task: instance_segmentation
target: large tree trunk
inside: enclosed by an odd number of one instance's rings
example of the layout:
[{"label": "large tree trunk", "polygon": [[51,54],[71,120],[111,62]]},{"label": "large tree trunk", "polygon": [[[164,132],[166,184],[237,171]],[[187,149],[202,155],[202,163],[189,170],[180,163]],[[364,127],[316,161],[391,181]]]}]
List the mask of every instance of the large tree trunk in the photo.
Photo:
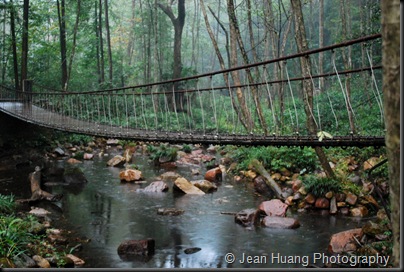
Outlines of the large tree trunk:
[{"label": "large tree trunk", "polygon": [[[173,64],[173,79],[181,78],[182,68],[181,50],[182,44],[182,34],[185,21],[185,0],[178,0],[178,14],[176,18],[170,6],[166,6],[159,3],[159,6],[163,11],[170,19],[174,27],[174,41]],[[179,87],[179,82],[175,82],[173,86],[175,95],[175,104],[176,110],[183,111],[183,104],[182,102],[184,97],[184,93],[178,93]]]},{"label": "large tree trunk", "polygon": [[80,20],[81,2],[81,0],[77,0],[77,7],[76,16],[76,20],[73,32],[73,42],[71,51],[70,58],[68,66],[68,71],[66,85],[65,89],[67,92],[68,88],[68,83],[71,77],[71,73],[73,65],[74,56],[75,56],[76,43],[77,39],[78,28]]},{"label": "large tree trunk", "polygon": [[[308,130],[311,135],[316,135],[317,131],[317,126],[314,119],[312,112],[313,106],[313,85],[310,79],[311,69],[311,63],[309,57],[301,57],[300,61],[302,77],[307,78],[306,80],[303,80],[303,93],[304,107],[306,115],[306,125]],[[295,25],[295,36],[297,48],[299,53],[303,52],[308,50],[308,48],[301,5],[301,0],[291,0],[292,12],[293,10]],[[321,165],[323,169],[328,177],[335,177],[334,173],[330,166],[325,154],[321,147],[316,147],[315,150],[319,159]]]},{"label": "large tree trunk", "polygon": [[102,85],[105,81],[105,70],[104,51],[103,41],[102,22],[102,0],[99,0],[99,4],[98,23],[98,30],[99,46],[100,50],[99,51],[100,57],[99,55],[100,63],[100,82]]},{"label": "large tree trunk", "polygon": [[[324,0],[319,0],[319,48],[322,48],[324,45]],[[323,68],[324,56],[324,52],[320,52],[319,54],[318,65],[319,69],[318,70],[319,74],[323,74],[324,69]],[[320,92],[324,92],[324,78],[322,77],[320,78],[319,79],[319,88]]]},{"label": "large tree trunk", "polygon": [[66,21],[65,6],[65,0],[61,0],[61,2],[58,0],[56,2],[57,6],[58,16],[59,29],[60,39],[60,43],[61,65],[61,81],[62,89],[66,91],[67,85],[68,76],[67,59],[66,38],[66,24],[65,19]]},{"label": "large tree trunk", "polygon": [[400,180],[400,4],[398,0],[392,1],[381,1],[382,17],[382,35],[383,39],[382,46],[383,82],[384,105],[386,130],[386,139],[387,155],[389,162],[389,174],[392,230],[393,234],[393,267],[397,268],[400,267],[400,190],[401,183]]}]

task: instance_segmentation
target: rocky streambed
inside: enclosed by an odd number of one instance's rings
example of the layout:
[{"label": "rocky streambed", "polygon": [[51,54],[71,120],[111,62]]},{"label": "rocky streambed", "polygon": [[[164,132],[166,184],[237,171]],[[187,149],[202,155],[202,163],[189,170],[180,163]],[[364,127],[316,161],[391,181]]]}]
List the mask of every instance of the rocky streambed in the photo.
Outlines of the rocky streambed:
[{"label": "rocky streambed", "polygon": [[[263,177],[252,170],[242,172],[237,176],[228,176],[228,171],[234,163],[215,147],[193,146],[189,151],[178,145],[174,161],[161,157],[151,162],[147,144],[141,143],[124,146],[113,140],[105,141],[100,140],[80,147],[67,144],[48,153],[49,159],[44,162],[44,190],[64,196],[55,205],[53,213],[59,215],[53,220],[61,230],[70,240],[62,240],[82,262],[76,260],[76,267],[111,268],[172,268],[231,267],[238,268],[299,267],[333,265],[345,265],[315,258],[316,254],[338,255],[357,251],[369,240],[384,241],[385,230],[380,224],[368,222],[369,210],[379,222],[385,220],[386,216],[372,197],[349,194],[315,196],[306,191],[298,174],[285,171],[281,173],[270,173],[272,178],[282,189],[282,199],[274,199],[274,194]],[[354,209],[360,210],[356,215]]]}]

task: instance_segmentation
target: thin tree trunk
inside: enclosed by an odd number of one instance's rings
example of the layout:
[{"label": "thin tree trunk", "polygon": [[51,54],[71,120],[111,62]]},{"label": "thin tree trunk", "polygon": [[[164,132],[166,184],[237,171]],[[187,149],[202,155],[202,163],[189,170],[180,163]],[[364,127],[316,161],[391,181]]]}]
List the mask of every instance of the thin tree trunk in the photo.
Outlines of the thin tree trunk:
[{"label": "thin tree trunk", "polygon": [[[319,46],[321,49],[324,45],[324,0],[319,0]],[[319,55],[318,65],[319,69],[319,74],[323,74],[323,72],[324,52],[320,52]],[[319,79],[319,88],[322,93],[324,90],[324,78],[322,77],[320,78]]]},{"label": "thin tree trunk", "polygon": [[107,38],[107,50],[109,65],[109,82],[110,86],[112,86],[113,78],[113,65],[112,58],[111,39],[110,35],[109,16],[109,9],[108,0],[104,0],[105,21],[106,35],[107,35],[106,40]]},{"label": "thin tree trunk", "polygon": [[101,71],[100,52],[100,43],[98,25],[99,25],[98,20],[98,0],[95,0],[95,7],[94,16],[95,20],[94,27],[95,25],[96,44],[96,54],[97,66],[98,84],[101,84],[102,80],[101,79]]},{"label": "thin tree trunk", "polygon": [[70,57],[68,71],[67,79],[66,84],[66,91],[68,88],[68,83],[71,77],[71,73],[75,54],[76,44],[78,28],[80,19],[81,5],[81,0],[77,0],[77,7],[76,16],[76,20],[73,32],[73,38],[72,51]]},{"label": "thin tree trunk", "polygon": [[[217,43],[217,41],[211,28],[207,15],[204,2],[203,0],[200,0],[200,3],[202,12],[207,30],[211,40],[222,70],[226,69],[225,63]],[[235,111],[240,121],[243,125],[246,129],[247,128],[247,124],[245,120],[241,114],[239,109],[235,101],[233,93],[232,94],[231,90],[229,94],[232,101],[233,108]],[[224,73],[223,76],[226,86],[229,86],[229,80],[228,73]],[[228,40],[227,37],[227,31],[226,34],[226,41]],[[228,48],[226,48],[227,53],[228,52]],[[217,21],[219,19],[215,17]]]},{"label": "thin tree trunk", "polygon": [[390,197],[391,211],[391,221],[393,237],[392,259],[394,268],[400,268],[400,212],[401,202],[400,194],[401,188],[400,173],[401,169],[400,164],[400,86],[400,32],[400,1],[381,1],[382,19],[382,54],[383,76],[383,90],[386,131],[386,147],[388,160]]},{"label": "thin tree trunk", "polygon": [[[236,39],[239,48],[245,65],[249,64],[249,60],[242,40],[239,28],[237,19],[235,13],[234,4],[233,0],[227,0],[228,8],[228,12],[230,24],[230,36],[234,36],[234,39]],[[265,119],[262,112],[262,108],[259,100],[256,86],[250,86],[256,110],[260,123],[265,135],[268,135],[268,130]],[[249,83],[252,84],[254,83],[254,80],[249,69],[246,69],[246,72]],[[237,52],[233,47],[234,53],[233,58],[235,58],[234,66],[237,66]]]},{"label": "thin tree trunk", "polygon": [[65,6],[65,0],[61,0],[61,2],[58,0],[56,2],[57,6],[58,16],[59,27],[60,41],[61,66],[61,81],[62,89],[66,92],[68,75],[67,62],[67,58],[66,37],[66,24],[65,19],[66,21]]},{"label": "thin tree trunk", "polygon": [[105,70],[104,51],[103,39],[102,22],[102,0],[99,0],[99,4],[98,23],[98,33],[99,37],[100,57],[100,70],[101,82],[99,83],[103,84],[105,81]]},{"label": "thin tree trunk", "polygon": [[[346,101],[346,108],[347,108],[350,127],[352,133],[356,133],[356,130],[354,122],[354,116],[353,111],[350,100],[351,100],[351,83],[350,85],[351,74],[347,74],[345,77]],[[347,8],[345,0],[340,0],[340,13],[342,25],[342,35],[344,40],[348,40],[350,36],[348,32],[349,30],[348,26],[350,18],[349,15],[349,8]],[[351,47],[342,50],[342,54],[344,65],[345,70],[350,70],[352,66],[351,55]]]},{"label": "thin tree trunk", "polygon": [[28,31],[29,23],[28,25],[29,15],[29,0],[24,0],[23,9],[23,27],[22,42],[22,46],[21,67],[21,81],[20,86],[22,86],[22,82],[27,79],[28,69]]},{"label": "thin tree trunk", "polygon": [[[309,57],[300,57],[301,72],[303,77],[308,79],[303,80],[303,87],[304,107],[306,115],[306,123],[308,131],[312,135],[316,135],[317,127],[314,118],[312,114],[313,104],[313,88],[312,81],[308,78],[310,78],[311,64]],[[294,16],[295,26],[295,36],[297,48],[299,53],[303,52],[308,50],[307,40],[306,35],[303,15],[300,0],[291,0],[291,5]],[[325,154],[321,147],[316,147],[315,150],[323,169],[328,177],[335,177],[334,173],[330,166]]]},{"label": "thin tree trunk", "polygon": [[15,86],[16,90],[20,90],[20,86],[18,69],[18,65],[17,50],[16,43],[15,24],[15,11],[13,1],[11,0],[10,3],[11,4],[10,11],[10,24],[12,40],[12,50],[13,60],[14,76]]}]

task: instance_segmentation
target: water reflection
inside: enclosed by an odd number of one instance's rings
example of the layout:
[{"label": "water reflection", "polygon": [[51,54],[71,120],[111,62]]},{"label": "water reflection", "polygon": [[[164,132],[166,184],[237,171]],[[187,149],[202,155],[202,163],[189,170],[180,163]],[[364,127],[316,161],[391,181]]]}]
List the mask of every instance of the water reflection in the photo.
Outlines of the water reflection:
[{"label": "water reflection", "polygon": [[[241,268],[252,267],[256,268],[275,267],[302,267],[302,264],[251,264],[239,262],[243,254],[269,256],[273,253],[284,255],[307,255],[317,252],[325,252],[331,234],[354,227],[356,223],[346,218],[303,214],[290,214],[300,220],[301,228],[294,230],[283,230],[260,228],[249,230],[234,223],[234,216],[221,214],[221,212],[236,212],[246,208],[256,207],[264,199],[256,197],[248,186],[224,180],[215,193],[203,195],[174,195],[171,188],[167,193],[156,194],[137,192],[138,188],[143,188],[148,185],[119,183],[119,169],[106,167],[104,159],[96,159],[92,162],[86,162],[83,170],[89,182],[78,195],[66,192],[62,202],[65,217],[71,222],[80,234],[91,239],[77,255],[87,261],[84,267],[103,268],[216,268],[228,267]],[[124,257],[117,255],[117,249],[122,240],[154,238],[156,243],[155,254],[150,258]],[[154,181],[156,176],[161,175],[160,169],[148,166],[145,159],[140,158],[138,164],[147,181]],[[175,208],[185,210],[184,214],[177,216],[167,216],[157,215],[158,208]],[[225,257],[227,253],[233,253],[236,257],[235,263],[227,263]],[[185,254],[184,249],[198,247],[200,251],[193,254]],[[181,167],[181,174],[189,177],[190,169]],[[58,188],[63,192],[64,188]]]}]

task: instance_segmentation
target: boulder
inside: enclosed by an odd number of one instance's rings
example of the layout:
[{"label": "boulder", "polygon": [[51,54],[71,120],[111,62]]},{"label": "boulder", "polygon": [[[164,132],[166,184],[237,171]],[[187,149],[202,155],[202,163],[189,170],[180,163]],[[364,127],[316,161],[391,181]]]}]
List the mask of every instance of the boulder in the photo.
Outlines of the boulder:
[{"label": "boulder", "polygon": [[160,208],[157,210],[157,214],[160,215],[162,215],[167,216],[165,215],[172,216],[176,216],[180,215],[184,213],[184,210],[173,208]]},{"label": "boulder", "polygon": [[136,255],[149,256],[154,254],[155,248],[155,240],[150,238],[149,239],[137,240],[126,240],[121,243],[118,247],[117,251],[119,255]]},{"label": "boulder", "polygon": [[198,247],[194,247],[192,248],[188,248],[184,250],[184,253],[187,254],[193,254],[200,251],[202,249]]},{"label": "boulder", "polygon": [[123,156],[117,155],[115,156],[107,162],[107,164],[108,166],[119,167],[124,165],[126,161],[126,160]]},{"label": "boulder", "polygon": [[285,217],[278,217],[270,216],[266,216],[262,221],[262,225],[269,228],[286,229],[294,229],[300,227],[300,223],[297,219]]},{"label": "boulder", "polygon": [[64,174],[63,179],[66,184],[82,184],[87,183],[87,180],[83,172],[80,168],[76,167],[71,167],[73,168],[69,168],[65,169],[65,173]]},{"label": "boulder", "polygon": [[356,207],[350,210],[351,216],[356,217],[364,217],[368,215],[368,209],[364,206],[359,206],[357,207]]},{"label": "boulder", "polygon": [[49,262],[50,261],[48,261],[42,257],[38,255],[34,255],[32,258],[40,268],[50,268],[51,266]]},{"label": "boulder", "polygon": [[182,176],[177,173],[172,171],[168,171],[170,172],[166,172],[159,176],[160,179],[164,181],[174,181],[178,178]]},{"label": "boulder", "polygon": [[83,158],[85,160],[89,160],[93,159],[94,155],[95,154],[89,153],[84,153]]},{"label": "boulder", "polygon": [[76,164],[83,163],[81,161],[74,158],[69,158],[67,161],[68,163],[72,164]]},{"label": "boulder", "polygon": [[72,254],[67,254],[66,257],[70,259],[74,262],[75,266],[81,266],[85,264],[85,261]]},{"label": "boulder", "polygon": [[297,180],[294,180],[292,184],[292,188],[294,192],[298,191],[302,186],[302,181],[299,179],[295,179]]},{"label": "boulder", "polygon": [[380,234],[383,234],[387,229],[385,226],[384,224],[384,226],[371,221],[367,221],[362,227],[363,233],[370,236],[374,237]]},{"label": "boulder", "polygon": [[305,201],[309,204],[314,204],[316,200],[315,196],[312,194],[310,193],[305,197]]},{"label": "boulder", "polygon": [[221,167],[216,167],[209,170],[205,173],[205,180],[207,180],[211,182],[213,182],[217,181],[221,179],[222,172],[220,168]]},{"label": "boulder", "polygon": [[276,199],[272,199],[272,200],[263,202],[259,205],[258,209],[263,212],[267,215],[270,216],[274,216],[285,217],[288,207],[289,206],[281,201],[282,200]]},{"label": "boulder", "polygon": [[58,156],[65,156],[65,151],[60,147],[56,147],[58,148],[55,148],[53,152]]},{"label": "boulder", "polygon": [[205,194],[204,192],[195,186],[185,178],[177,178],[174,182],[174,186],[173,188],[182,192],[186,194],[194,194],[201,195]]},{"label": "boulder", "polygon": [[146,187],[144,188],[143,192],[164,192],[168,191],[169,188],[167,184],[163,181],[155,181],[151,183]]},{"label": "boulder", "polygon": [[249,227],[256,226],[260,224],[260,211],[255,209],[245,209],[235,214],[235,222],[244,226],[245,227]]},{"label": "boulder", "polygon": [[270,186],[269,187],[265,180],[262,176],[259,176],[254,179],[254,188],[256,192],[271,199],[272,198],[274,197],[274,193]]},{"label": "boulder", "polygon": [[363,236],[363,232],[361,228],[355,228],[357,229],[353,229],[337,233],[332,235],[328,247],[328,251],[331,253],[341,253],[345,252],[354,251],[356,250],[358,245],[354,238],[354,236],[356,237],[359,242]]},{"label": "boulder", "polygon": [[207,180],[199,180],[195,181],[191,181],[192,184],[201,190],[206,193],[209,193],[217,190],[217,186],[213,183]]},{"label": "boulder", "polygon": [[379,161],[380,163],[380,158],[376,157],[372,157],[370,158],[364,162],[363,166],[363,170],[365,171],[370,169],[375,166]]},{"label": "boulder", "polygon": [[122,170],[119,174],[119,177],[121,181],[132,182],[142,180],[143,178],[142,172],[138,170],[132,169],[128,169],[123,171]]},{"label": "boulder", "polygon": [[338,210],[337,205],[336,198],[337,197],[333,196],[330,201],[330,214],[336,214]]},{"label": "boulder", "polygon": [[350,205],[352,205],[352,206],[356,204],[358,197],[354,194],[350,193],[349,192],[346,196],[345,202]]},{"label": "boulder", "polygon": [[321,198],[317,198],[315,202],[315,207],[319,209],[328,209],[330,205],[330,203],[328,199],[323,197],[319,197]]}]

